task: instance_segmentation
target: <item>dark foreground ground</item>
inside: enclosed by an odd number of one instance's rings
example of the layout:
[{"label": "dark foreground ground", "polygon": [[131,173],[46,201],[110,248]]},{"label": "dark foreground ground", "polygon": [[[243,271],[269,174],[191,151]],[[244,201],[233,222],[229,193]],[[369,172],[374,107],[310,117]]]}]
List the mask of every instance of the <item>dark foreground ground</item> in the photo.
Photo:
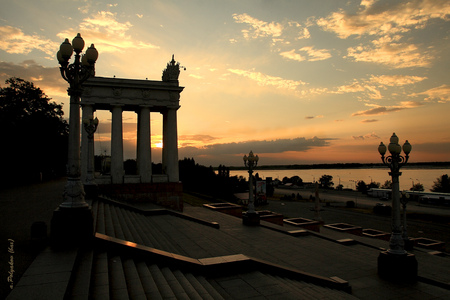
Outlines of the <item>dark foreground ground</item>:
[{"label": "dark foreground ground", "polygon": [[[16,284],[35,257],[38,251],[33,246],[30,236],[30,229],[33,222],[42,221],[49,227],[53,211],[62,201],[65,179],[63,178],[57,180],[28,186],[16,187],[0,190],[0,219],[2,223],[0,227],[0,299],[5,298],[10,291],[10,284]],[[324,207],[321,216],[326,224],[341,222],[390,232],[390,216],[377,216],[370,214],[370,210],[364,209],[346,209],[344,204],[336,202],[329,207]],[[408,221],[410,236],[417,237],[423,237],[445,241],[447,245],[447,251],[449,251],[450,241],[450,224],[441,222],[413,220],[415,221]],[[282,201],[275,197],[265,206],[257,209],[266,209],[280,213],[288,217],[295,217],[314,218],[314,213],[311,209],[315,203],[306,201]],[[8,283],[8,278],[13,280]]]}]

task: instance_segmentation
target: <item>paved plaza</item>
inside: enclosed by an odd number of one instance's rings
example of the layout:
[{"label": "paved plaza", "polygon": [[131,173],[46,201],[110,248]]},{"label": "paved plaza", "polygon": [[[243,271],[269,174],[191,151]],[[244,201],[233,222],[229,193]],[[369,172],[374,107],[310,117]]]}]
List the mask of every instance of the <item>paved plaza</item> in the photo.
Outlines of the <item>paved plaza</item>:
[{"label": "paved plaza", "polygon": [[[362,299],[450,299],[450,258],[430,254],[428,250],[417,248],[412,251],[416,256],[419,266],[419,281],[411,284],[390,282],[380,279],[377,274],[377,258],[381,248],[388,248],[387,242],[380,240],[338,232],[322,227],[320,233],[312,233],[297,237],[291,236],[286,232],[299,229],[291,225],[279,226],[262,221],[261,226],[253,227],[243,226],[241,219],[201,207],[196,207],[185,204],[184,215],[208,222],[216,222],[221,228],[216,228],[170,215],[148,215],[128,209],[112,202],[96,201],[91,203],[96,217],[96,232],[122,240],[172,253],[172,257],[188,257],[193,260],[201,260],[220,257],[237,257],[241,255],[282,267],[296,270],[322,278],[334,278],[348,282],[352,292],[346,296]],[[25,265],[33,260],[32,253],[20,254],[25,250],[18,245],[26,245],[28,238],[29,228],[33,222],[41,220],[49,223],[53,209],[58,206],[65,181],[55,181],[50,183],[3,191],[1,200],[5,208],[2,219],[9,221],[7,227],[2,227],[2,240],[3,244],[2,259],[8,262],[7,244],[4,240],[14,239],[16,247],[14,258],[14,266]],[[20,270],[16,271],[14,280],[17,288],[8,299],[19,299],[20,292],[45,286],[57,296],[65,293],[70,276],[75,273],[73,267],[76,256],[80,260],[80,252],[58,253],[48,248],[40,254],[19,282]],[[269,299],[282,298],[279,288],[287,284],[284,282],[276,285],[271,293],[261,288],[261,283],[268,279],[260,274],[253,273],[249,275],[218,279],[209,283],[223,290],[221,295],[233,295],[243,283],[253,288],[239,294],[242,299]],[[277,206],[290,208],[290,213],[298,214],[286,203],[270,203],[272,209]],[[154,205],[142,205],[138,207],[144,211],[159,208]],[[346,244],[338,241],[351,238],[355,243]],[[122,262],[125,271],[130,269],[124,267],[130,262],[122,257]],[[5,287],[9,289],[4,280],[2,284],[2,294]],[[101,259],[101,253],[94,257],[90,260]],[[139,262],[135,262],[136,268],[141,271]],[[304,209],[299,211],[307,214],[312,212]],[[315,287],[317,295],[323,291]],[[22,255],[26,261],[20,262]],[[116,257],[113,262],[121,259]],[[44,278],[50,278],[48,283]],[[73,286],[72,293],[77,286]]]}]

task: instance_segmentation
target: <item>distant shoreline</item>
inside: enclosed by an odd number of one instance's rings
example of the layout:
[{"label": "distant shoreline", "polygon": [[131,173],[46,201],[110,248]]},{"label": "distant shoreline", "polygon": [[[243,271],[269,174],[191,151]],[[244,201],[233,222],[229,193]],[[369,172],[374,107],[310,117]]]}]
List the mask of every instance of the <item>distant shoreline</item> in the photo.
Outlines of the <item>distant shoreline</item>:
[{"label": "distant shoreline", "polygon": [[[386,167],[380,163],[335,163],[333,164],[308,164],[302,165],[298,164],[290,165],[264,165],[256,167],[259,170],[289,170],[322,169],[354,169],[377,168],[382,168]],[[450,168],[450,162],[419,162],[415,163],[409,163],[402,168],[408,168],[437,169],[441,169]],[[231,166],[229,167],[225,166],[231,170],[247,170],[248,168],[241,166]],[[214,169],[218,169],[218,167],[214,167]]]}]

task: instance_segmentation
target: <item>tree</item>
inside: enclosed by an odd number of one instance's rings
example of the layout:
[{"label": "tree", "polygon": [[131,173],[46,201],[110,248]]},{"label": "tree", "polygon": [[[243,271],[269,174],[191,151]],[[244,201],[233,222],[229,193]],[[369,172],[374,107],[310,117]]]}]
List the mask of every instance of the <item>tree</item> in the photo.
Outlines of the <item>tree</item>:
[{"label": "tree", "polygon": [[380,187],[383,189],[392,189],[392,181],[390,180],[386,180],[385,183]]},{"label": "tree", "polygon": [[424,187],[423,184],[419,183],[417,183],[413,185],[410,189],[412,191],[424,191]]},{"label": "tree", "polygon": [[8,85],[0,89],[0,133],[2,137],[3,147],[0,147],[0,160],[3,167],[1,178],[2,182],[28,182],[65,174],[67,159],[68,124],[63,118],[62,106],[53,102],[37,87],[32,83],[19,78],[12,77],[4,82]]},{"label": "tree", "polygon": [[437,178],[434,182],[433,186],[431,190],[432,192],[436,192],[449,193],[450,191],[450,185],[449,176],[446,174],[445,174],[440,177]]},{"label": "tree", "polygon": [[365,193],[367,192],[367,184],[362,180],[361,180],[357,182],[356,186],[356,190],[360,192]]},{"label": "tree", "polygon": [[331,189],[334,184],[332,181],[333,177],[330,175],[324,175],[319,179],[320,187],[326,189]]}]

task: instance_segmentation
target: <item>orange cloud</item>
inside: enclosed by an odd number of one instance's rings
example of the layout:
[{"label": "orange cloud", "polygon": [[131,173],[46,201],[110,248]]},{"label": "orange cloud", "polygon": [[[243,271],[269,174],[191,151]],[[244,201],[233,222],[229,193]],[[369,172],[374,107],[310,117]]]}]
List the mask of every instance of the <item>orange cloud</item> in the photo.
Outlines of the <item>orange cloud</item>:
[{"label": "orange cloud", "polygon": [[242,30],[243,35],[246,39],[253,38],[253,39],[261,37],[277,37],[281,36],[283,30],[283,26],[279,23],[272,22],[270,23],[256,19],[256,18],[252,17],[245,13],[241,14],[233,14],[233,19],[235,19],[236,23],[245,23],[250,25],[250,30]]},{"label": "orange cloud", "polygon": [[418,95],[425,95],[429,96],[424,99],[428,101],[436,100],[441,103],[449,102],[450,100],[450,86],[446,84],[442,85],[417,94]]},{"label": "orange cloud", "polygon": [[268,75],[258,72],[254,72],[237,69],[228,69],[231,73],[246,77],[257,82],[260,86],[274,86],[279,89],[283,89],[294,90],[298,87],[306,84],[302,81],[297,81],[285,79]]},{"label": "orange cloud", "polygon": [[110,52],[123,51],[127,49],[158,49],[159,46],[143,42],[144,41],[134,40],[131,36],[127,35],[127,31],[133,26],[130,22],[121,23],[116,20],[117,14],[115,13],[104,11],[100,11],[90,17],[84,19],[79,26],[78,31],[72,28],[58,33],[57,36],[63,39],[69,37],[75,36],[77,32],[83,32],[82,37],[87,41],[95,41],[95,46],[103,51],[101,52]]},{"label": "orange cloud", "polygon": [[0,26],[0,49],[8,53],[17,54],[27,54],[34,50],[38,50],[42,51],[47,54],[53,56],[56,54],[59,44],[52,41],[48,39],[43,38],[37,35],[25,35],[21,29],[10,26]]},{"label": "orange cloud", "polygon": [[375,1],[362,0],[361,5],[364,8],[353,14],[347,13],[343,11],[335,12],[324,18],[317,19],[317,24],[324,29],[335,33],[341,38],[345,39],[352,35],[379,35],[404,33],[413,29],[424,27],[430,19],[446,19],[450,12],[450,3],[446,1],[425,0],[425,1],[416,0],[405,2],[395,2],[388,5],[379,4]]}]

